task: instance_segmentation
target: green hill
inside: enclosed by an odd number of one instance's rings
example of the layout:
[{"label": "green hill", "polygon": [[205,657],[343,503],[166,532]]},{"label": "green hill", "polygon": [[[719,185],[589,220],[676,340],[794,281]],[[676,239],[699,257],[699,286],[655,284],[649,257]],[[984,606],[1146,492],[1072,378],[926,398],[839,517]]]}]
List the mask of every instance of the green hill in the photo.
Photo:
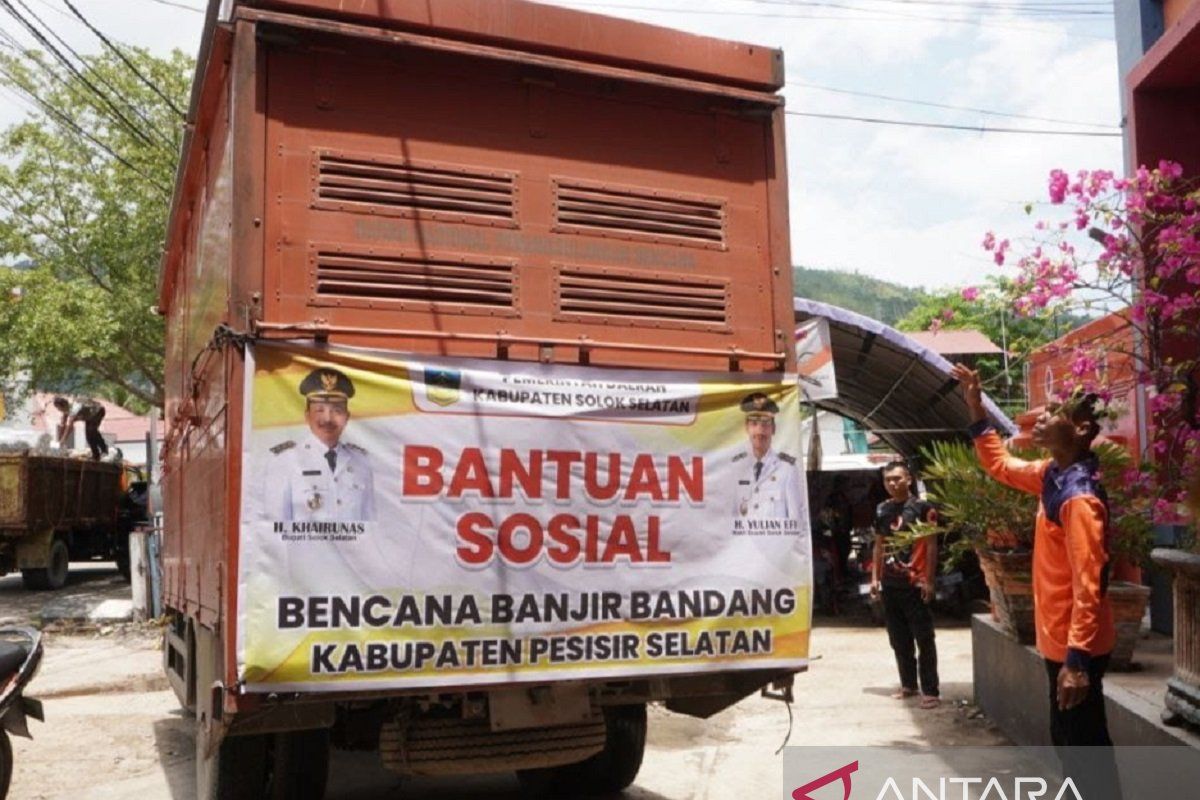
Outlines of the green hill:
[{"label": "green hill", "polygon": [[870,277],[857,272],[805,268],[797,266],[793,268],[794,291],[797,296],[846,308],[893,326],[920,302],[928,294],[924,289],[908,287]]}]

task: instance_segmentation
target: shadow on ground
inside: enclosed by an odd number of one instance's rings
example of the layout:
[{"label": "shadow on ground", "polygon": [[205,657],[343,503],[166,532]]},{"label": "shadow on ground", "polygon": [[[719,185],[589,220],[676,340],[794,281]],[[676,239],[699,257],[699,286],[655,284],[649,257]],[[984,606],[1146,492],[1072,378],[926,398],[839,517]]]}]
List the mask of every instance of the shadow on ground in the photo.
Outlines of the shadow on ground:
[{"label": "shadow on ground", "polygon": [[194,723],[192,717],[181,709],[172,712],[165,718],[157,720],[153,723],[156,750],[158,754],[160,766],[165,776],[172,800],[195,800],[194,739]]},{"label": "shadow on ground", "polygon": [[113,599],[128,599],[130,594],[129,584],[125,582],[112,562],[72,562],[66,586],[58,590],[26,590],[19,572],[0,577],[0,625],[26,625],[40,627],[44,608],[52,607],[57,618],[69,618],[74,615],[84,616],[103,601]]}]

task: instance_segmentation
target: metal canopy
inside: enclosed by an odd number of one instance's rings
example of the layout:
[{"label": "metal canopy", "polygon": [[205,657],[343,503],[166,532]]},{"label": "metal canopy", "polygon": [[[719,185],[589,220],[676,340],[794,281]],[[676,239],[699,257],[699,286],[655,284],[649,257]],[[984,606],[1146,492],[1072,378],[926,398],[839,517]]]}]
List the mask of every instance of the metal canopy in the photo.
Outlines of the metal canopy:
[{"label": "metal canopy", "polygon": [[[842,308],[797,297],[794,303],[797,324],[816,317],[828,320],[837,388],[837,397],[812,402],[814,406],[854,419],[881,438],[903,456],[913,456],[923,446],[935,440],[963,437],[971,419],[955,383],[949,376],[951,364],[943,357],[883,323]],[[1016,427],[986,395],[983,402],[994,425],[1006,435],[1016,434]]]}]

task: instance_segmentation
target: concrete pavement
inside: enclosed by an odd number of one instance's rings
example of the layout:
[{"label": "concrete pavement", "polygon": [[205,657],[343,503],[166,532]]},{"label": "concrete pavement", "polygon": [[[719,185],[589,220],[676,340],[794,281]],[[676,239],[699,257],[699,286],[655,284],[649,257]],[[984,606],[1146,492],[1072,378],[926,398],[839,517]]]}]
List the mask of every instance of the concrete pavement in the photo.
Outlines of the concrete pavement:
[{"label": "concrete pavement", "polygon": [[[46,724],[35,723],[35,741],[16,740],[13,800],[136,798],[140,800],[192,800],[192,723],[182,715],[162,676],[157,634],[152,628],[116,627],[103,636],[96,633],[48,634],[46,662],[30,693],[46,699]],[[1000,744],[1005,738],[964,704],[971,699],[970,629],[962,625],[939,628],[938,642],[945,703],[936,711],[921,711],[913,701],[895,701],[888,696],[898,683],[883,628],[819,620],[813,638],[812,670],[798,677],[790,744]],[[783,704],[754,697],[708,720],[695,720],[652,707],[648,749],[639,779],[624,796],[636,800],[718,800],[780,796],[781,756],[775,754],[788,731],[788,710]],[[521,796],[512,775],[404,782],[379,766],[376,754],[335,753],[329,797],[334,800],[368,800],[372,798],[514,800]]]}]

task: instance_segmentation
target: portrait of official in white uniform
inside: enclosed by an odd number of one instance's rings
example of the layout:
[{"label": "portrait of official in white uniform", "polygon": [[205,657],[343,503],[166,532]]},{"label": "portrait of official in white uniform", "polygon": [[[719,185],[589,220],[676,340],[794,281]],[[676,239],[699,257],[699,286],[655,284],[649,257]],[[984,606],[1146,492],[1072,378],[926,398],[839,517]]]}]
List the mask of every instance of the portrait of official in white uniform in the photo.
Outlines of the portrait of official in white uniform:
[{"label": "portrait of official in white uniform", "polygon": [[301,439],[283,441],[271,447],[263,463],[261,518],[274,521],[316,521],[331,522],[374,521],[376,512],[372,471],[367,451],[359,446],[344,440],[343,435],[350,419],[349,401],[355,394],[354,384],[343,372],[332,368],[318,368],[309,373],[298,386],[306,402],[305,417],[309,430]]},{"label": "portrait of official in white uniform", "polygon": [[778,405],[764,393],[756,392],[745,397],[739,405],[745,416],[745,428],[748,438],[747,449],[733,457],[737,482],[734,513],[734,519],[800,519],[807,511],[803,500],[801,477],[795,456],[772,449]]}]

